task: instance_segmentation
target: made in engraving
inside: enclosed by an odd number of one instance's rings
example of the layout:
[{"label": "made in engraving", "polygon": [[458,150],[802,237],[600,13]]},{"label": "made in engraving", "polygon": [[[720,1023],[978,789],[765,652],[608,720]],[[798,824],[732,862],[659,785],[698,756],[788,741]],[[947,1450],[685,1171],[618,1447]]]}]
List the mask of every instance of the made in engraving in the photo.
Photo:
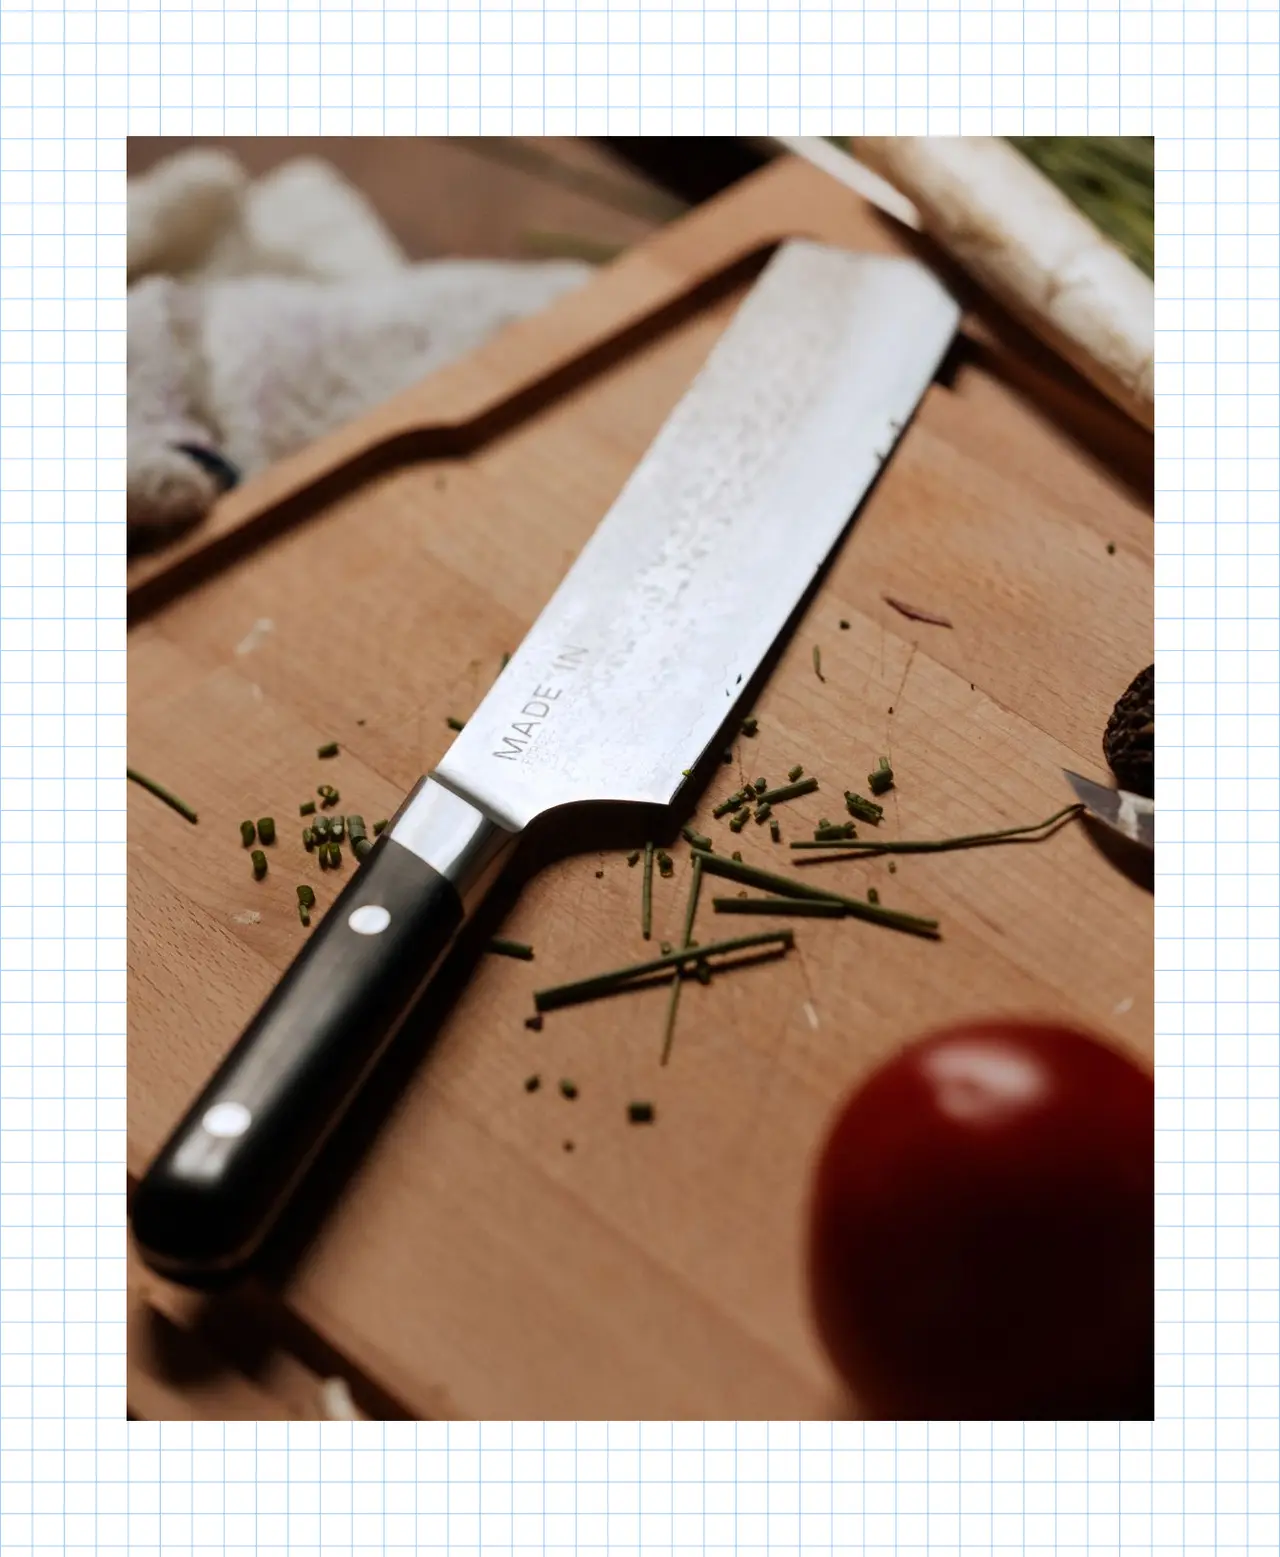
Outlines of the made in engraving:
[{"label": "made in engraving", "polygon": [[[502,739],[502,748],[493,752],[495,758],[516,761],[525,750],[542,724],[552,713],[554,704],[562,694],[563,688],[549,680],[536,686],[519,712],[521,717],[511,723]],[[560,649],[552,663],[551,673],[570,674],[579,669],[586,658],[588,651],[584,648],[567,646]]]}]

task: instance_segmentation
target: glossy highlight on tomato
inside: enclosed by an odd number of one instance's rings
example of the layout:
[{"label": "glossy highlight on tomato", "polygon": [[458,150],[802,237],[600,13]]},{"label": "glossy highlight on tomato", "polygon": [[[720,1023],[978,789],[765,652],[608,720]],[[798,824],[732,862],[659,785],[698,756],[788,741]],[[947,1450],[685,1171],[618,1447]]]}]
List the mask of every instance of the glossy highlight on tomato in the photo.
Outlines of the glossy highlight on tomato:
[{"label": "glossy highlight on tomato", "polygon": [[1152,1077],[1096,1038],[1068,1027],[1001,1019],[949,1029],[917,1041],[872,1075],[844,1104],[821,1154],[810,1212],[810,1279],[814,1316],[825,1347],[867,1416],[884,1419],[1015,1420],[1150,1419],[1153,1413],[1154,1279],[1154,1089]]}]

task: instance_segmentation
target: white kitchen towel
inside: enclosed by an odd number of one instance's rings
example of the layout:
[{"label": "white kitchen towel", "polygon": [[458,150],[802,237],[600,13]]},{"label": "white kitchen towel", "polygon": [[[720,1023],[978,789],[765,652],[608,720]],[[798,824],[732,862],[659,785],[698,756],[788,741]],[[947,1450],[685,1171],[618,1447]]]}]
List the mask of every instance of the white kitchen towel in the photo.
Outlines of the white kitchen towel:
[{"label": "white kitchen towel", "polygon": [[196,523],[225,489],[364,411],[483,342],[506,323],[537,311],[587,279],[591,267],[572,261],[533,263],[445,259],[410,264],[364,198],[324,162],[300,158],[253,182],[225,152],[199,149],[177,154],[128,184],[128,394],[127,511],[131,534],[158,534]]}]

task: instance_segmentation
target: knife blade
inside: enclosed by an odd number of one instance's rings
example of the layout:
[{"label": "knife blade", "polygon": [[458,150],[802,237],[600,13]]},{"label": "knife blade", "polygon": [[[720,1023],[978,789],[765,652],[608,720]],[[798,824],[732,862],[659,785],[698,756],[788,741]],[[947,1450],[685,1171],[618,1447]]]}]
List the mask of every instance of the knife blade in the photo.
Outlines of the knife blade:
[{"label": "knife blade", "polygon": [[1154,802],[1146,797],[1127,791],[1101,785],[1069,770],[1062,770],[1080,802],[1084,804],[1089,814],[1111,830],[1148,850],[1154,850]]},{"label": "knife blade", "polygon": [[918,263],[796,241],[780,246],[645,456],[484,700],[434,771],[420,781],[234,1048],[186,1113],[133,1192],[130,1214],[135,1240],[151,1267],[190,1285],[211,1285],[245,1268],[284,1209],[315,1154],[387,1046],[458,932],[533,821],[583,802],[626,801],[669,806],[712,742],[720,746],[739,697],[833,548],[934,376],[958,326],[959,308],[937,279]]}]

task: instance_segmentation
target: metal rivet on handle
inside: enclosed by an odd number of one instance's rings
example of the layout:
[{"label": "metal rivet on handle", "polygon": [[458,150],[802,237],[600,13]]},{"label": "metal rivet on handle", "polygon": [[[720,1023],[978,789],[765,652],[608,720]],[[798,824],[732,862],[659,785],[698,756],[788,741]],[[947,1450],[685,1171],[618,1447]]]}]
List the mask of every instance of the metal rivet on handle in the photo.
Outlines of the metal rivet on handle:
[{"label": "metal rivet on handle", "polygon": [[207,1133],[220,1138],[233,1138],[242,1135],[249,1127],[252,1117],[250,1110],[242,1103],[235,1101],[224,1101],[211,1106],[202,1117],[202,1125]]},{"label": "metal rivet on handle", "polygon": [[360,935],[378,935],[389,925],[391,918],[389,911],[382,905],[367,904],[353,910],[348,919],[349,927]]}]

